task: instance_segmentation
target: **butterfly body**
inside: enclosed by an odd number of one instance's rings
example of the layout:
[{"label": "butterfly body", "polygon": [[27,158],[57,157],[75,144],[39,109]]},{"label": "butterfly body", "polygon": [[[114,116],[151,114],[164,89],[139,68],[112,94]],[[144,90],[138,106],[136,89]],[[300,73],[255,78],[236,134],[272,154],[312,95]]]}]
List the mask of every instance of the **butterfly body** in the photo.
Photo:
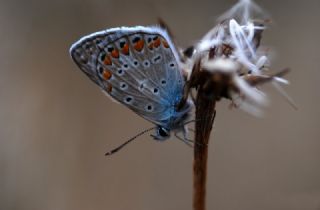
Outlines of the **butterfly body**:
[{"label": "butterfly body", "polygon": [[184,126],[187,119],[192,108],[192,104],[189,100],[182,108],[177,109],[177,104],[181,101],[185,79],[182,72],[179,56],[167,33],[164,29],[155,26],[147,27],[138,26],[136,27],[128,27],[114,28],[99,32],[84,37],[70,47],[70,52],[71,56],[75,62],[84,73],[107,93],[111,98],[124,105],[139,115],[158,126],[157,131],[153,137],[158,140],[162,140],[169,137],[170,131],[175,130],[180,130],[184,131]]}]

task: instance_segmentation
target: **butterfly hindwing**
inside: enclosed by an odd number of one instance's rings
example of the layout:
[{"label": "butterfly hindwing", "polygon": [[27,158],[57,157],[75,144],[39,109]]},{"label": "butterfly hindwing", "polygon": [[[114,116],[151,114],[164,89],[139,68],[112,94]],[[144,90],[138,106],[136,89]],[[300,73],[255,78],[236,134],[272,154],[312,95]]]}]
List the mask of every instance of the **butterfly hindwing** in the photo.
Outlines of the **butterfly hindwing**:
[{"label": "butterfly hindwing", "polygon": [[70,50],[71,56],[83,72],[88,76],[115,100],[123,104],[141,116],[158,125],[166,125],[168,121],[175,111],[175,106],[179,101],[181,97],[184,82],[177,53],[166,31],[158,27],[145,27],[139,26],[130,28],[125,27],[112,29],[92,34],[81,39],[72,46]]}]

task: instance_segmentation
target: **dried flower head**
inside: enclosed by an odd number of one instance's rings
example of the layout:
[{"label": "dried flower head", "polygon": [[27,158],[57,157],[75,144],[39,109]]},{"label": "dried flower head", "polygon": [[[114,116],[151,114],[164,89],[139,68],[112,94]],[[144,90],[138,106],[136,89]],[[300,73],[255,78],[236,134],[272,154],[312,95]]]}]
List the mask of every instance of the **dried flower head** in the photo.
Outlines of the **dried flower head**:
[{"label": "dried flower head", "polygon": [[[190,88],[197,87],[199,81],[208,80],[208,83],[215,83],[208,86],[215,87],[214,95],[216,101],[223,97],[231,100],[233,106],[238,107],[255,115],[262,115],[260,107],[264,106],[268,104],[268,100],[265,94],[256,87],[264,82],[272,82],[274,86],[284,93],[278,83],[287,84],[290,82],[280,77],[289,71],[286,69],[276,74],[269,73],[269,61],[267,52],[259,49],[262,33],[266,28],[265,24],[269,21],[265,19],[256,19],[258,14],[261,14],[262,18],[266,17],[260,7],[250,0],[241,0],[224,14],[220,18],[220,23],[206,34],[192,50],[192,54],[186,64],[186,69],[189,69],[189,81],[186,87],[185,93],[189,92]],[[285,95],[290,102],[291,99]]]}]

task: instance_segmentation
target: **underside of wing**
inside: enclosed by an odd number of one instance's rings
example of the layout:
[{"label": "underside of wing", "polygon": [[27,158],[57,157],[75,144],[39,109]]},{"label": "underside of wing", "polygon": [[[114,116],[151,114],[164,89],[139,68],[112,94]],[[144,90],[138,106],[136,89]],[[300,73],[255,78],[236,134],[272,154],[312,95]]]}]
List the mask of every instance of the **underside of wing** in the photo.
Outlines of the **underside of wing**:
[{"label": "underside of wing", "polygon": [[177,53],[166,31],[156,26],[148,27],[137,26],[130,28],[126,27],[110,29],[92,34],[81,39],[71,47],[70,52],[73,59],[84,73],[97,84],[114,99],[123,104],[141,116],[154,123],[160,125],[166,125],[176,113],[175,106],[181,98],[184,81]]}]

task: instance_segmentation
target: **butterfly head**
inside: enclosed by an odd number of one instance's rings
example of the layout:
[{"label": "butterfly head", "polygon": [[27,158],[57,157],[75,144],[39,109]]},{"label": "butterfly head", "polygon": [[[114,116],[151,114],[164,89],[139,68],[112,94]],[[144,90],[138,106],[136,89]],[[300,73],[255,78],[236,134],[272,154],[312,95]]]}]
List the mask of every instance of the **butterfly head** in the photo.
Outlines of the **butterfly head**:
[{"label": "butterfly head", "polygon": [[167,140],[170,136],[170,130],[166,128],[161,126],[157,126],[156,129],[156,133],[155,135],[151,135],[154,139],[155,140],[162,141]]}]

